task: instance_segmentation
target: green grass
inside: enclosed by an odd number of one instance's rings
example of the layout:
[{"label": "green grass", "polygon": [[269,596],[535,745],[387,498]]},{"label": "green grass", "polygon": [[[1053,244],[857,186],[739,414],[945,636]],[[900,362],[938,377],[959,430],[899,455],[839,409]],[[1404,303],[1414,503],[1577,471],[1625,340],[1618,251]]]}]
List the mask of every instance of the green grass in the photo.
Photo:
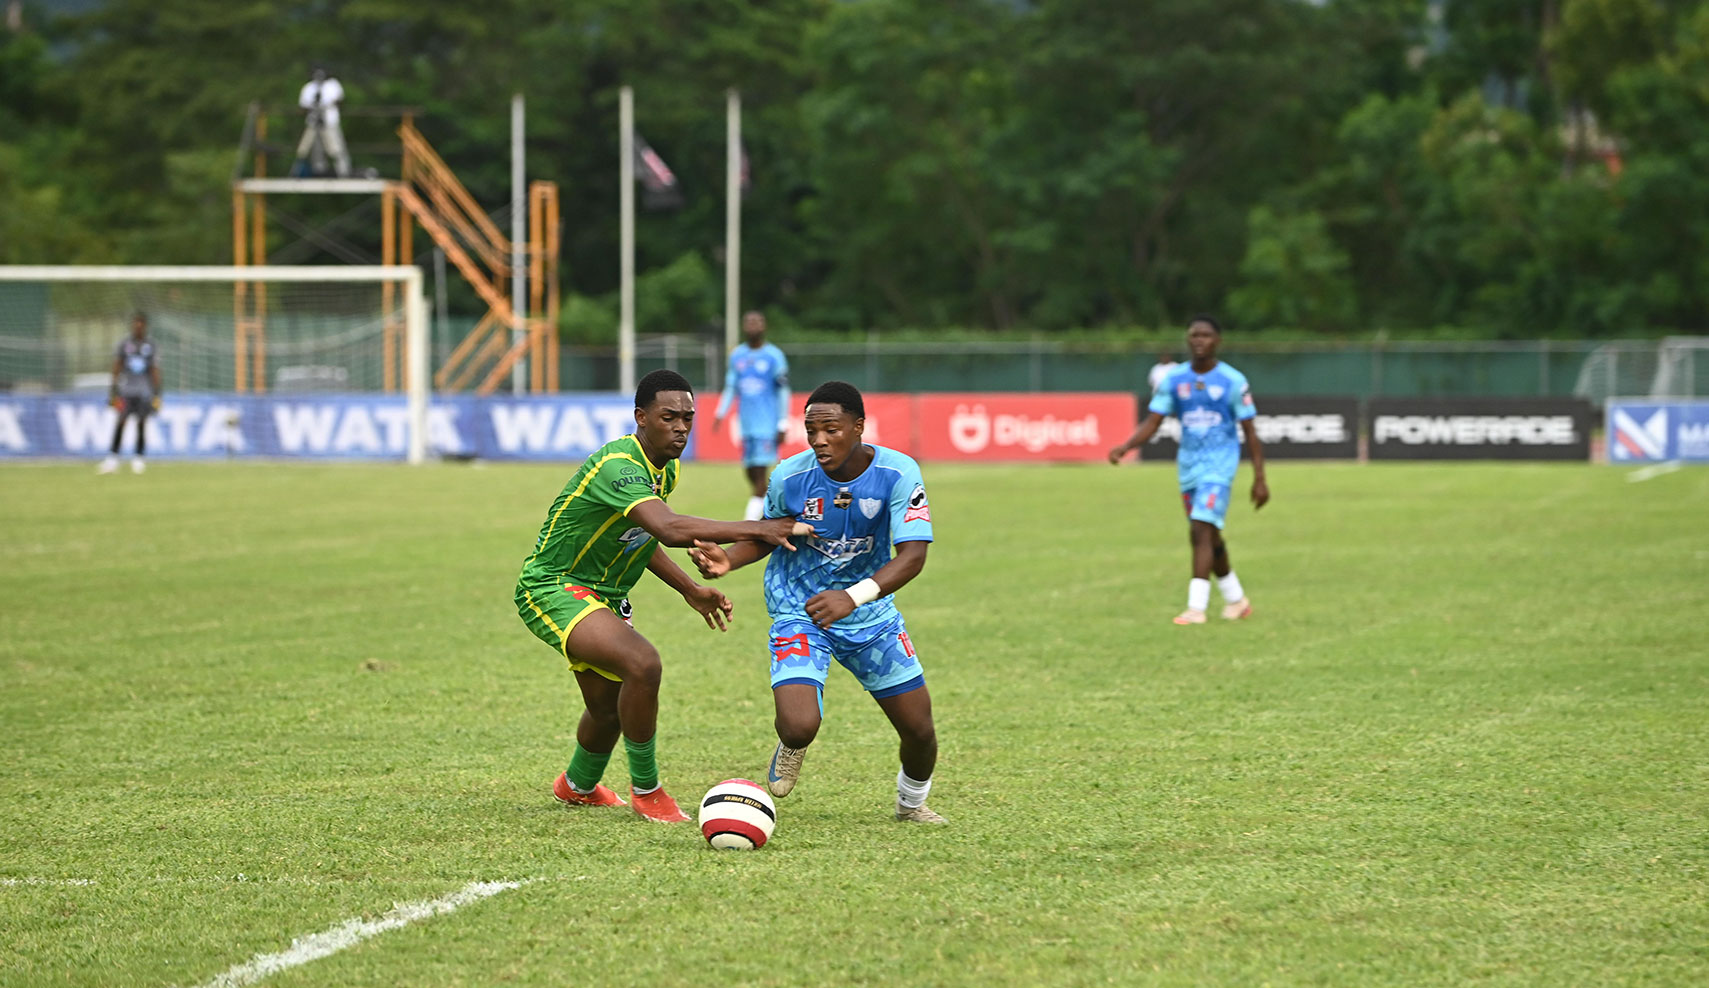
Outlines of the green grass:
[{"label": "green grass", "polygon": [[[1709,981],[1709,650],[1702,644],[1709,601],[1709,471],[1684,471],[1632,485],[1613,467],[1276,465],[1269,509],[1235,508],[1229,546],[1258,610],[1251,622],[1176,629],[1188,554],[1170,469],[926,467],[939,542],[902,604],[932,686],[943,753],[931,804],[952,820],[946,829],[893,823],[894,734],[844,672],[832,677],[826,723],[770,845],[756,854],[707,851],[691,827],[657,827],[620,812],[564,810],[545,791],[569,754],[579,702],[561,663],[514,616],[511,582],[568,468],[157,465],[145,476],[96,477],[85,465],[0,470],[0,984],[191,985],[343,921],[492,879],[534,882],[267,979],[266,985],[481,985],[1702,984]],[[636,591],[637,621],[667,662],[659,752],[666,785],[687,805],[718,779],[760,774],[772,741],[758,572],[724,581],[737,606],[735,629],[718,636],[655,581]],[[691,464],[675,507],[727,517],[743,500],[735,468]],[[627,785],[620,756],[606,781]]]}]

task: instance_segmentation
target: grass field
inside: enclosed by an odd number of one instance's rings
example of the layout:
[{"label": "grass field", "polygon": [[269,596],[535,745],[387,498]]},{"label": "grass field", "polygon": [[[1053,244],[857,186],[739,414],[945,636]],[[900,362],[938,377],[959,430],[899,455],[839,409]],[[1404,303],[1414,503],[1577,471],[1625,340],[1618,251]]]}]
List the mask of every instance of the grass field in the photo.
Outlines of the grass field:
[{"label": "grass field", "polygon": [[[693,827],[649,825],[623,812],[562,809],[546,790],[569,756],[579,703],[560,659],[527,634],[510,604],[513,577],[567,468],[202,465],[157,464],[146,475],[98,477],[85,465],[0,469],[0,747],[0,985],[197,985],[309,935],[487,881],[522,885],[267,977],[267,985],[1580,985],[1709,983],[1709,524],[1709,471],[1682,471],[1637,484],[1608,466],[1274,465],[1270,508],[1233,510],[1229,545],[1258,613],[1241,625],[1171,626],[1184,598],[1187,548],[1169,468],[926,468],[938,540],[924,574],[900,599],[934,693],[942,752],[932,803],[952,824],[937,829],[893,823],[894,734],[840,670],[827,690],[827,721],[769,847],[752,854],[706,850]],[[735,629],[718,636],[655,581],[636,592],[637,619],[667,663],[659,752],[665,783],[686,805],[721,778],[758,775],[773,742],[757,570],[723,581],[737,605]],[[676,509],[729,516],[743,501],[735,467],[689,465]],[[621,755],[606,782],[627,787]]]}]

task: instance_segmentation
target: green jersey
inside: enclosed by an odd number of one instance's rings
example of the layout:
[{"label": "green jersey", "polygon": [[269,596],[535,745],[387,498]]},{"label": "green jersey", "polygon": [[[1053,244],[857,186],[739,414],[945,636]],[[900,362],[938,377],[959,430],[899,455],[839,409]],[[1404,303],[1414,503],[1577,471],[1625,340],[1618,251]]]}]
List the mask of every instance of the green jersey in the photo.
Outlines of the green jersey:
[{"label": "green jersey", "polygon": [[652,465],[635,435],[626,435],[601,447],[584,462],[552,504],[532,554],[525,560],[518,581],[519,589],[572,584],[590,588],[611,602],[625,598],[644,572],[658,544],[646,530],[627,521],[628,512],[645,501],[667,499],[674,490],[679,474],[678,460],[670,460],[663,469]]}]

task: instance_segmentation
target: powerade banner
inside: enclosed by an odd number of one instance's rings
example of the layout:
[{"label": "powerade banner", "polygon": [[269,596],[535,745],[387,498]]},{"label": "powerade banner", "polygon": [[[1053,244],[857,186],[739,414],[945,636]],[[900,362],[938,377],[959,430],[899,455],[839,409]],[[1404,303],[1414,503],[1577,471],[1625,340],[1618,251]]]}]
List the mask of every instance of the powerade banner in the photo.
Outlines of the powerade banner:
[{"label": "powerade banner", "polygon": [[1606,407],[1606,424],[1607,453],[1609,463],[1709,462],[1709,401],[1662,401],[1610,399]]},{"label": "powerade banner", "polygon": [[1370,425],[1369,459],[1398,459],[1588,460],[1593,412],[1589,402],[1575,398],[1501,399],[1495,398],[1371,399],[1366,406]]},{"label": "powerade banner", "polygon": [[[148,419],[147,451],[150,457],[193,459],[252,457],[368,460],[404,459],[408,451],[408,409],[403,395],[352,395],[332,396],[168,394],[162,410]],[[600,446],[634,429],[633,399],[610,394],[570,394],[519,398],[435,397],[429,410],[428,445],[432,455],[494,459],[562,461],[582,459]],[[0,459],[28,457],[97,457],[108,451],[117,415],[98,394],[0,397]],[[135,419],[126,426],[122,452],[134,449]]]},{"label": "powerade banner", "polygon": [[[1358,457],[1359,401],[1356,397],[1256,397],[1257,414],[1255,426],[1267,459],[1354,459]],[[1170,416],[1141,451],[1142,461],[1173,462],[1178,451],[1180,423]],[[1249,460],[1242,429],[1238,434],[1242,445],[1242,457]]]}]

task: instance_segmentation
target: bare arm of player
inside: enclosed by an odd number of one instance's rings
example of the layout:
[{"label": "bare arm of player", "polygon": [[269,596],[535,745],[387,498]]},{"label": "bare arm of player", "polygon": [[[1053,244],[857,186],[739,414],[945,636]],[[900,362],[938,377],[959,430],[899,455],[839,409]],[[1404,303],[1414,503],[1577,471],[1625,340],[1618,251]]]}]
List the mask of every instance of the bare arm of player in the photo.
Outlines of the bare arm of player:
[{"label": "bare arm of player", "polygon": [[[870,578],[878,585],[880,597],[896,592],[923,571],[930,542],[911,541],[895,545],[895,555]],[[828,628],[838,620],[853,613],[857,605],[846,589],[820,591],[805,602],[804,609],[809,619],[822,628]]]},{"label": "bare arm of player", "polygon": [[1263,448],[1255,427],[1254,419],[1248,418],[1240,423],[1254,468],[1254,477],[1251,495],[1255,508],[1261,508],[1271,499],[1267,484]]},{"label": "bare arm of player", "polygon": [[709,627],[722,631],[726,630],[726,621],[732,617],[733,604],[723,593],[715,589],[698,584],[664,552],[655,551],[648,564],[648,570],[683,596],[686,602],[703,617]]},{"label": "bare arm of player", "polygon": [[1163,421],[1163,416],[1156,412],[1149,412],[1147,416],[1125,442],[1109,450],[1108,456],[1110,464],[1117,464],[1128,452],[1139,448],[1153,436]]},{"label": "bare arm of player", "polygon": [[661,544],[677,548],[691,547],[698,541],[721,543],[755,540],[795,550],[788,540],[793,536],[813,534],[811,526],[788,517],[750,522],[729,522],[676,514],[661,500],[649,500],[633,506],[628,515],[631,519],[655,537]]},{"label": "bare arm of player", "polygon": [[745,541],[734,543],[727,549],[715,543],[699,540],[689,552],[689,557],[704,578],[716,579],[736,569],[765,558],[773,551],[774,546],[768,543]]}]

